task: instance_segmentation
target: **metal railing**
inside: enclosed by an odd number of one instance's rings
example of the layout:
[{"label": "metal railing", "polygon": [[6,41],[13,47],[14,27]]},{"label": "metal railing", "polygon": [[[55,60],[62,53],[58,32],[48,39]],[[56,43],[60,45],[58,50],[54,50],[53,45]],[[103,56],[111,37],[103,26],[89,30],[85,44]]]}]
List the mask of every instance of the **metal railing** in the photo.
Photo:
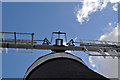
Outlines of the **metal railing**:
[{"label": "metal railing", "polygon": [[[30,44],[34,45],[32,44],[37,42],[34,42],[34,33],[24,33],[10,32],[0,32],[2,35],[2,39],[1,37],[0,42],[4,42],[11,43],[11,42],[15,44],[18,43],[32,43]],[[30,35],[31,37],[31,39],[29,40],[21,39],[17,39],[17,34],[24,35]],[[4,38],[5,33],[6,34],[12,34],[12,35],[14,38],[13,39],[9,38]]]}]

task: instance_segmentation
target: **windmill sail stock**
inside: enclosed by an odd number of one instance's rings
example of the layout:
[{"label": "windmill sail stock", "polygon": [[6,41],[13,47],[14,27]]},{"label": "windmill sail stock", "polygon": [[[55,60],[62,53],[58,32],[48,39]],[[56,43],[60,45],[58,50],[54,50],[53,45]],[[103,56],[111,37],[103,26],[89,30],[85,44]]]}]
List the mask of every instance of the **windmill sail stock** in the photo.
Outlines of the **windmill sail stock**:
[{"label": "windmill sail stock", "polygon": [[[50,40],[46,38],[42,40],[34,40],[34,33],[25,33],[9,32],[0,32],[0,34],[2,34],[1,38],[0,39],[0,43],[2,48],[9,48],[26,49],[34,49],[47,50],[51,50],[55,52],[64,52],[68,50],[73,51],[82,51],[86,52],[89,56],[101,56],[105,58],[106,57],[110,57],[114,58],[116,57],[120,58],[120,42],[105,41],[97,40],[89,40],[81,39],[78,41],[77,42],[72,39],[67,42],[67,40],[66,33],[64,32],[52,32],[52,35],[51,40]],[[53,39],[54,34],[59,36],[55,39]],[[25,36],[23,37],[19,37],[19,35],[21,36]],[[65,37],[66,38],[61,37],[61,35]],[[27,37],[26,39],[26,36],[29,36],[29,38]],[[65,43],[66,43],[66,45],[62,44]],[[75,44],[79,44],[79,46],[77,45]]]}]

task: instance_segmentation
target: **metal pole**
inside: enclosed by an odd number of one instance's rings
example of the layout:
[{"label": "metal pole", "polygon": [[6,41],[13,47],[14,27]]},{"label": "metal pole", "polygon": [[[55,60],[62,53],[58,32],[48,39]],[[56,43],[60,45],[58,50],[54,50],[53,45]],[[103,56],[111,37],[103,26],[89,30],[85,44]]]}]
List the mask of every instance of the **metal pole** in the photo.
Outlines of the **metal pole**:
[{"label": "metal pole", "polygon": [[60,34],[58,32],[58,39],[60,39]]},{"label": "metal pole", "polygon": [[55,33],[52,33],[51,42],[52,45],[53,38],[53,34]]},{"label": "metal pole", "polygon": [[67,39],[66,34],[65,32],[65,40],[67,44]]},{"label": "metal pole", "polygon": [[14,39],[16,45],[16,32],[14,32]]},{"label": "metal pole", "polygon": [[33,46],[34,37],[34,33],[32,33],[32,39],[31,43]]}]

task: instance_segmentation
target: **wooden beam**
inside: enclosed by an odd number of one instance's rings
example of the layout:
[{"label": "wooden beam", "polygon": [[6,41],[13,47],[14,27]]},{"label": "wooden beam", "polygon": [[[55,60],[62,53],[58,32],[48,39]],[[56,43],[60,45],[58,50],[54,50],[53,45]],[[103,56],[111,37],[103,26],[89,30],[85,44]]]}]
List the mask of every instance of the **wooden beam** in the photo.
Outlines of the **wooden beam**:
[{"label": "wooden beam", "polygon": [[[71,51],[87,51],[85,50],[84,46],[54,46],[54,45],[47,45],[47,44],[45,45],[44,43],[43,45],[31,45],[31,44],[9,44],[9,43],[0,43],[0,45],[2,45],[1,47],[3,48],[43,49],[43,50],[56,50],[57,51],[61,50],[61,51],[71,50]],[[86,46],[87,49],[88,51],[92,51],[92,52],[99,52],[99,49],[100,47],[89,47],[89,46]],[[110,48],[104,47],[104,48],[100,48],[103,49],[103,51],[105,50],[107,52]],[[119,49],[118,52],[120,51],[120,48],[116,48]],[[106,49],[106,50],[105,50]]]}]

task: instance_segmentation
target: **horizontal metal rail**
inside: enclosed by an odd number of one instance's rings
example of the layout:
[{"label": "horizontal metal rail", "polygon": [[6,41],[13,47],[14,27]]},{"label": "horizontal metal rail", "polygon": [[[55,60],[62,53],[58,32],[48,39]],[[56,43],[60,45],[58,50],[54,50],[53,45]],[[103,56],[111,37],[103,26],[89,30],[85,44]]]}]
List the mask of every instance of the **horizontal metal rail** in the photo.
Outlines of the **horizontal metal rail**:
[{"label": "horizontal metal rail", "polygon": [[81,39],[78,41],[83,42],[95,43],[97,42],[104,43],[115,43],[120,44],[119,40],[118,42],[111,41],[107,41],[97,40],[91,40]]},{"label": "horizontal metal rail", "polygon": [[109,44],[101,44],[89,43],[80,43],[80,46],[90,46],[103,47],[109,47],[116,48],[120,47],[120,46],[112,44],[111,45]]},{"label": "horizontal metal rail", "polygon": [[97,55],[91,54],[88,55],[91,56],[119,56],[117,55],[99,55],[95,54]]},{"label": "horizontal metal rail", "polygon": [[0,33],[11,34],[15,34],[13,33],[20,34],[32,35],[34,33],[24,33],[12,32],[0,32]]},{"label": "horizontal metal rail", "polygon": [[[16,43],[38,43],[36,42],[35,41],[31,42],[31,40],[23,39],[16,39]],[[15,40],[14,39],[10,39],[4,38],[5,39],[1,38],[0,37],[0,42],[7,42],[8,43],[13,42],[14,44]]]}]

